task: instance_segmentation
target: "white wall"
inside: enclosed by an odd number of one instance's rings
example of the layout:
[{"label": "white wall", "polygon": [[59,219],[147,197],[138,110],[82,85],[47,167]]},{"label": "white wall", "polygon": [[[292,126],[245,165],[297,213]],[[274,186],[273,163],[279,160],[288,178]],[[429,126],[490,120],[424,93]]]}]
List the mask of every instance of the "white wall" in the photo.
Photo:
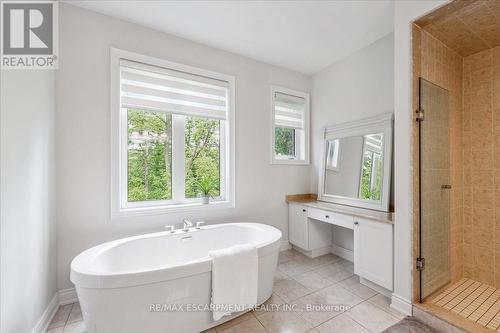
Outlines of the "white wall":
[{"label": "white wall", "polygon": [[[318,190],[318,180],[319,162],[322,143],[322,128],[328,126],[394,111],[394,35],[390,34],[362,49],[313,76],[311,88],[311,113],[312,159],[313,167],[311,171],[311,191],[316,194]],[[350,230],[335,226],[333,240],[334,244],[349,250],[353,250],[353,234]]]},{"label": "white wall", "polygon": [[412,187],[411,180],[412,176],[411,143],[413,112],[412,108],[411,51],[411,22],[436,8],[447,1],[420,1],[395,1],[395,36],[394,79],[397,84],[394,91],[395,119],[395,130],[394,134],[395,148],[395,166],[394,170],[395,184],[395,224],[394,233],[395,237],[394,282],[394,291],[392,301],[392,305],[402,311],[411,313],[412,284],[412,272],[414,265],[411,252],[412,244]]},{"label": "white wall", "polygon": [[0,245],[1,265],[0,269],[1,319],[0,331],[8,333],[25,333],[33,329],[56,293],[56,228],[54,208],[54,120],[55,116],[54,93],[54,71],[40,70],[6,70],[1,72],[0,143]]},{"label": "white wall", "polygon": [[[294,72],[282,69],[126,22],[65,4],[60,4],[60,68],[57,74],[57,90],[56,145],[57,163],[58,276],[58,289],[73,287],[69,280],[70,262],[81,251],[102,242],[134,234],[161,230],[164,224],[180,223],[183,217],[212,222],[237,221],[255,221],[269,224],[280,228],[287,239],[287,208],[284,198],[286,193],[304,193],[310,189],[309,166],[297,166],[269,165],[270,85],[274,84],[297,90],[309,92],[309,77]],[[236,77],[236,208],[219,212],[207,212],[195,216],[175,215],[163,215],[110,220],[110,46],[228,74]]]}]

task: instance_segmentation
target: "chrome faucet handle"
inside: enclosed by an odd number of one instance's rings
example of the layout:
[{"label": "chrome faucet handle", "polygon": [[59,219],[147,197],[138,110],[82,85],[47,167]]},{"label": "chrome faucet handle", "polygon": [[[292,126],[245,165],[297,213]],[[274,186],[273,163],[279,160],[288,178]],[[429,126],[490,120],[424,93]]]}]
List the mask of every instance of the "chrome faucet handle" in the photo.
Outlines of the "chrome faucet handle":
[{"label": "chrome faucet handle", "polygon": [[170,233],[174,233],[175,231],[175,227],[172,225],[165,225],[165,227],[168,231],[169,230]]},{"label": "chrome faucet handle", "polygon": [[185,232],[189,231],[189,228],[193,226],[193,223],[190,221],[186,219],[183,219],[183,231]]},{"label": "chrome faucet handle", "polygon": [[201,229],[201,225],[205,223],[206,222],[200,221],[198,222],[196,222],[196,229]]}]

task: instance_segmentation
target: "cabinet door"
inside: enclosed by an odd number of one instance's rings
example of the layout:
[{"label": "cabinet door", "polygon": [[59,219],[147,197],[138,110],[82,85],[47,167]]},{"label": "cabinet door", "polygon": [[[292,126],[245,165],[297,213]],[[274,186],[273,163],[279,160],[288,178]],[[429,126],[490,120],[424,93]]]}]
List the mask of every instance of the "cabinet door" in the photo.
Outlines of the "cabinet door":
[{"label": "cabinet door", "polygon": [[289,242],[305,250],[308,250],[308,226],[307,209],[305,206],[290,204],[289,207]]},{"label": "cabinet door", "polygon": [[393,291],[393,225],[386,223],[362,219],[356,219],[354,226],[354,273],[368,280],[389,290]]}]

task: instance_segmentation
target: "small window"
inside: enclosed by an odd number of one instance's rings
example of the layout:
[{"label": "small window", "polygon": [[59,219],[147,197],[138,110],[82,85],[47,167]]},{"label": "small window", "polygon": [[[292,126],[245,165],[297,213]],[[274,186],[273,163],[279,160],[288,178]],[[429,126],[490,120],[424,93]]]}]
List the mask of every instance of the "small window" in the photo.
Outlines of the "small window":
[{"label": "small window", "polygon": [[[234,135],[231,130],[233,120],[232,103],[234,80],[230,77],[131,53],[125,51],[113,50],[112,55],[115,76],[112,83],[113,91],[118,94],[112,115],[113,137],[112,212],[115,217],[153,212],[158,213],[180,209],[191,210],[196,207],[234,207],[234,171],[232,159],[233,139]],[[210,196],[210,204],[205,206],[203,197]]]},{"label": "small window", "polygon": [[332,140],[328,140],[327,143],[327,155],[326,168],[329,170],[335,171],[339,171],[339,164],[340,148],[340,144],[339,139],[336,139]]},{"label": "small window", "polygon": [[309,94],[278,87],[271,87],[272,103],[272,138],[271,163],[276,164],[309,164]]}]

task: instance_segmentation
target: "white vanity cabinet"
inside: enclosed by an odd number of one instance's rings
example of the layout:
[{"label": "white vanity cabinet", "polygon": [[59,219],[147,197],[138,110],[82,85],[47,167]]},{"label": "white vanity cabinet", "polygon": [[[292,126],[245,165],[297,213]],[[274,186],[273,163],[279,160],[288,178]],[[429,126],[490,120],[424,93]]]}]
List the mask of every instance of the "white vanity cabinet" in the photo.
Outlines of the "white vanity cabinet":
[{"label": "white vanity cabinet", "polygon": [[392,224],[359,218],[355,218],[354,227],[354,273],[372,282],[389,290],[393,290],[393,226]]},{"label": "white vanity cabinet", "polygon": [[[393,291],[393,225],[390,221],[384,221],[359,217],[359,210],[354,211],[357,215],[348,213],[345,209],[340,212],[328,207],[337,207],[330,204],[313,204],[289,202],[289,243],[312,258],[332,251],[333,231],[332,225],[353,230],[354,236],[353,252],[354,264],[354,273],[367,280],[390,291]],[[370,211],[365,214],[375,214]]]},{"label": "white vanity cabinet", "polygon": [[[382,293],[389,294],[393,289],[393,215],[390,211],[392,150],[393,114],[387,113],[371,117],[325,127],[323,133],[323,147],[320,159],[318,174],[318,194],[309,193],[288,195],[286,199],[288,203],[294,203],[296,208],[290,209],[301,212],[300,225],[295,213],[290,215],[290,242],[308,256],[313,257],[330,252],[354,263],[354,271],[360,278],[360,282]],[[318,223],[330,229],[329,250],[324,243],[318,244],[316,236],[312,236],[313,227],[319,230]]]},{"label": "white vanity cabinet", "polygon": [[309,250],[308,233],[308,226],[307,207],[301,205],[293,204],[289,204],[289,242],[294,245],[305,250]]},{"label": "white vanity cabinet", "polygon": [[289,206],[289,242],[302,250],[309,252],[310,255],[314,256],[324,254],[329,252],[325,248],[331,246],[332,238],[332,231],[329,225],[321,222],[309,219],[311,212],[314,209],[303,205],[291,203]]}]

